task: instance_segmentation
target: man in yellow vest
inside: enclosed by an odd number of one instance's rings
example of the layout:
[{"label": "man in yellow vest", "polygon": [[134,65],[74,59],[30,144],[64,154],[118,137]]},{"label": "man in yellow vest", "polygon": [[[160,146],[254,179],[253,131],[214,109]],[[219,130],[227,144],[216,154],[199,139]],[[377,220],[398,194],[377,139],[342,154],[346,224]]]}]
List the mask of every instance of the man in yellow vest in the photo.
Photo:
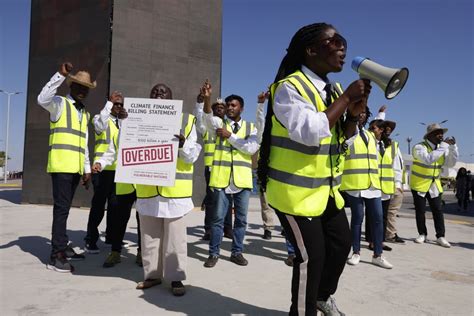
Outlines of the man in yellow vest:
[{"label": "man in yellow vest", "polygon": [[[215,139],[212,139],[207,131],[203,121],[203,115],[204,99],[200,92],[196,104],[194,114],[196,118],[196,126],[197,132],[199,132],[203,139],[204,145],[204,160],[205,170],[206,190],[206,194],[201,206],[205,211],[204,228],[206,229],[202,240],[210,240],[211,228],[211,223],[210,225],[211,217],[213,212],[214,202],[212,198],[212,192],[209,186],[210,177],[215,147]],[[232,225],[232,206],[230,205],[229,210],[224,221],[224,236],[231,239],[233,238]],[[225,105],[222,99],[218,99],[211,105],[213,115],[223,119],[225,118]]]},{"label": "man in yellow vest", "polygon": [[445,237],[445,231],[444,218],[442,208],[442,196],[443,190],[440,179],[441,169],[454,167],[458,157],[458,151],[454,137],[448,138],[443,138],[448,128],[442,128],[438,123],[428,125],[426,134],[424,136],[424,141],[419,143],[413,147],[413,162],[410,179],[410,186],[413,196],[416,214],[416,222],[419,235],[414,242],[420,244],[426,242],[427,230],[425,220],[425,213],[426,201],[428,201],[433,215],[433,219],[436,233],[437,242],[441,247],[449,248],[450,244]]},{"label": "man in yellow vest", "polygon": [[244,107],[244,101],[239,95],[230,95],[225,99],[227,120],[212,115],[210,98],[212,93],[211,85],[206,81],[202,89],[202,93],[204,97],[204,121],[208,133],[217,138],[209,184],[213,193],[213,197],[215,204],[214,212],[211,222],[211,239],[209,245],[209,256],[203,266],[210,268],[214,267],[218,260],[222,238],[224,218],[227,213],[229,207],[233,202],[235,215],[231,254],[230,261],[238,265],[245,266],[249,263],[243,256],[243,243],[246,231],[248,206],[250,191],[253,187],[251,163],[251,157],[259,148],[257,137],[257,131],[254,124],[245,121],[240,117]]},{"label": "man in yellow vest", "polygon": [[[76,253],[68,244],[68,237],[66,232],[67,220],[74,195],[79,181],[87,188],[90,178],[90,170],[88,144],[88,131],[89,113],[85,111],[85,106],[83,102],[87,97],[89,90],[96,87],[96,81],[92,82],[90,75],[87,71],[79,71],[74,75],[70,75],[73,66],[70,62],[66,62],[61,65],[59,70],[43,88],[37,99],[38,104],[49,112],[50,122],[49,150],[47,172],[51,174],[54,204],[53,211],[52,238],[52,252],[46,268],[61,272],[71,272],[75,270],[68,260],[84,260],[84,255]],[[66,79],[70,92],[65,98],[56,94],[57,90]]]},{"label": "man in yellow vest", "polygon": [[[106,237],[106,243],[110,243],[109,237],[109,230],[110,226],[114,225],[113,208],[116,203],[115,188],[115,169],[116,165],[115,162],[108,166],[100,173],[93,173],[92,180],[94,190],[94,194],[92,198],[87,227],[87,234],[85,238],[85,250],[91,254],[99,254],[99,249],[97,243],[99,236],[98,227],[104,216],[105,206],[107,202]],[[93,120],[95,133],[94,161],[102,157],[110,145],[117,136],[119,131],[119,119],[125,118],[127,113],[123,108],[123,97],[119,92],[114,91],[109,98],[101,112],[94,116]]]}]

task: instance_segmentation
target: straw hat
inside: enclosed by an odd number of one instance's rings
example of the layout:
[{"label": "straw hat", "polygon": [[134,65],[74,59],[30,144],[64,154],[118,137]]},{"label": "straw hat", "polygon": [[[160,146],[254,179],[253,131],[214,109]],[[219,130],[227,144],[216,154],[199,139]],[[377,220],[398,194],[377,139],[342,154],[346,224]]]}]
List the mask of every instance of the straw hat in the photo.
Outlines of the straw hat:
[{"label": "straw hat", "polygon": [[85,71],[79,71],[74,75],[68,75],[66,81],[69,87],[73,81],[74,82],[92,89],[96,88],[96,81],[92,82],[91,79],[89,72]]},{"label": "straw hat", "polygon": [[396,126],[396,122],[388,120],[384,120],[383,125],[385,127],[390,127],[392,131],[395,130]]},{"label": "straw hat", "polygon": [[449,130],[446,128],[442,128],[439,123],[434,123],[427,126],[427,131],[423,138],[426,139],[428,135],[436,131],[441,130],[443,131],[443,134],[447,132]]}]

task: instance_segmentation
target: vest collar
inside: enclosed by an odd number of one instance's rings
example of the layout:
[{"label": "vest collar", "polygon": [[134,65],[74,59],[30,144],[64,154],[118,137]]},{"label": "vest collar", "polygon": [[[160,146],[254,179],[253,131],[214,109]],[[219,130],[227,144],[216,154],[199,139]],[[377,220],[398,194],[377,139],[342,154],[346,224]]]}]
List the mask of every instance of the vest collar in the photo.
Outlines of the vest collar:
[{"label": "vest collar", "polygon": [[324,97],[326,93],[324,89],[326,85],[326,84],[331,83],[335,87],[335,83],[330,81],[329,83],[325,81],[307,67],[303,65],[302,66],[301,71],[304,73],[313,84],[321,95],[321,93],[322,93]]}]

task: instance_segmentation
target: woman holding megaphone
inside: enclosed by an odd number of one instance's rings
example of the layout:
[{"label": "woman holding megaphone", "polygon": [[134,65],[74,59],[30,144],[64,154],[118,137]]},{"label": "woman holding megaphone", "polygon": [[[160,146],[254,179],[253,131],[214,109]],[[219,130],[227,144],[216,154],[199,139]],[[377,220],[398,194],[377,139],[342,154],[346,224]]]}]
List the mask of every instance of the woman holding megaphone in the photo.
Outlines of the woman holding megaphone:
[{"label": "woman holding megaphone", "polygon": [[342,71],[346,55],[347,43],[334,27],[325,23],[316,23],[300,28],[293,37],[279,68],[274,82],[271,86],[262,145],[261,144],[258,174],[270,206],[274,208],[291,243],[295,246],[296,256],[293,267],[291,315],[314,315],[318,309],[325,314],[341,315],[333,298],[351,246],[351,236],[347,219],[344,210],[344,200],[339,191],[340,181],[344,163],[344,150],[353,142],[359,114],[364,111],[371,88],[369,80],[361,79],[355,81],[343,92],[340,84],[329,81],[328,74]]}]

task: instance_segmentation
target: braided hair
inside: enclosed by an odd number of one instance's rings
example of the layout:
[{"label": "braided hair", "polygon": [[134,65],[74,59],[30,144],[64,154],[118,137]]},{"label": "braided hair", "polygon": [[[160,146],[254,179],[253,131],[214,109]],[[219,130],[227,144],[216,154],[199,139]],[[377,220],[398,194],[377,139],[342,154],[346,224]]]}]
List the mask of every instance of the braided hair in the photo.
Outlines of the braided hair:
[{"label": "braided hair", "polygon": [[[280,65],[273,83],[276,83],[293,73],[301,68],[305,61],[306,48],[314,44],[316,40],[320,38],[324,31],[330,28],[335,28],[331,25],[326,23],[314,23],[300,28],[294,35],[291,40],[286,54],[283,58]],[[259,155],[257,174],[262,190],[265,191],[268,178],[269,163],[271,139],[272,119],[274,114],[273,107],[273,100],[271,96],[268,100],[268,104],[264,130]]]}]

